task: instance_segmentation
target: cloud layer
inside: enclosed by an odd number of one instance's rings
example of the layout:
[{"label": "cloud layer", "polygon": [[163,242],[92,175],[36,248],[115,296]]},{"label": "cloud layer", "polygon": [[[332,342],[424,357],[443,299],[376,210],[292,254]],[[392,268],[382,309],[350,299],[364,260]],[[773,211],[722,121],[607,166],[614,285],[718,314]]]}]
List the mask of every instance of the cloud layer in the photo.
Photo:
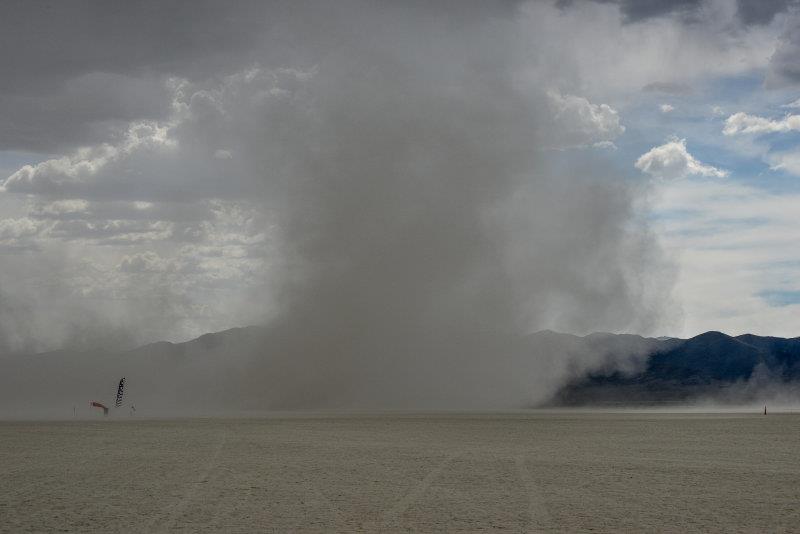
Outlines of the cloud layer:
[{"label": "cloud layer", "polygon": [[792,131],[800,131],[800,115],[787,115],[781,119],[777,120],[772,120],[767,118],[751,115],[743,112],[739,112],[730,116],[726,119],[723,131],[724,135],[751,134],[757,135],[771,133],[784,133]]},{"label": "cloud layer", "polygon": [[[270,323],[279,335],[283,377],[296,375],[302,358],[316,371],[302,384],[283,381],[301,393],[334,382],[378,390],[387,387],[381,373],[439,376],[462,360],[476,374],[487,373],[479,356],[493,351],[500,334],[519,335],[543,327],[580,332],[604,330],[662,333],[676,325],[671,293],[674,269],[661,250],[647,213],[650,181],[686,183],[750,177],[736,164],[753,153],[763,168],[798,173],[797,152],[782,146],[769,151],[751,140],[768,133],[794,133],[796,114],[773,119],[766,109],[706,99],[743,86],[772,89],[792,101],[796,8],[793,2],[758,3],[712,0],[679,2],[353,2],[245,3],[185,2],[112,7],[95,1],[53,5],[20,1],[0,21],[0,124],[0,181],[0,296],[4,317],[16,317],[0,341],[6,351],[187,338],[202,332],[251,323]],[[737,112],[724,123],[709,108]],[[724,328],[724,313],[703,308],[708,313]],[[676,240],[666,241],[680,259]]]},{"label": "cloud layer", "polygon": [[662,145],[653,148],[639,157],[635,164],[636,168],[654,177],[666,179],[684,178],[690,175],[721,177],[727,176],[728,172],[700,162],[686,150],[686,139],[674,139]]},{"label": "cloud layer", "polygon": [[712,179],[707,181],[663,182],[654,207],[659,216],[658,223],[665,247],[681,255],[682,267],[675,290],[677,297],[683,304],[685,323],[680,334],[714,330],[723,319],[728,333],[737,334],[755,331],[768,335],[796,337],[797,332],[796,317],[800,309],[800,301],[793,297],[798,290],[796,270],[800,260],[800,237],[797,232],[800,216],[797,206],[800,198],[797,194],[777,194],[755,188]]}]

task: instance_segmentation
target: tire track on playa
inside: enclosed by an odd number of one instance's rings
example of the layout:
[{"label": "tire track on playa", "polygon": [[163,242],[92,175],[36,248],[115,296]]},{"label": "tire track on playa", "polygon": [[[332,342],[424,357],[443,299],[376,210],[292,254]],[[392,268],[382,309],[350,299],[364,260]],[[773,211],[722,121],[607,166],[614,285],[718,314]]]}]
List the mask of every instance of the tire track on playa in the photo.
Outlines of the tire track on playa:
[{"label": "tire track on playa", "polygon": [[515,461],[516,469],[522,486],[528,498],[527,517],[527,532],[549,532],[553,531],[553,521],[552,517],[547,509],[546,502],[539,487],[535,482],[526,464],[525,456],[516,456]]},{"label": "tire track on playa", "polygon": [[219,459],[223,449],[227,441],[227,431],[222,431],[219,439],[211,453],[204,463],[204,467],[200,472],[194,481],[187,483],[188,488],[176,503],[144,525],[141,532],[162,532],[167,531],[174,527],[179,517],[186,509],[196,496],[198,492],[209,479],[214,471],[219,465]]},{"label": "tire track on playa", "polygon": [[[324,493],[322,489],[317,484],[312,481],[306,486],[315,497],[327,507],[332,517],[331,531],[336,532],[344,531],[345,520],[344,519],[344,514],[340,508],[329,498]],[[297,523],[292,530],[299,529],[301,523]]]},{"label": "tire track on playa", "polygon": [[457,458],[463,455],[463,453],[455,453],[447,456],[432,469],[413,487],[408,491],[388,510],[381,515],[380,519],[368,525],[363,526],[367,530],[380,530],[382,526],[385,526],[397,520],[401,514],[407,510],[425,494],[434,482],[447,468],[450,463]]}]

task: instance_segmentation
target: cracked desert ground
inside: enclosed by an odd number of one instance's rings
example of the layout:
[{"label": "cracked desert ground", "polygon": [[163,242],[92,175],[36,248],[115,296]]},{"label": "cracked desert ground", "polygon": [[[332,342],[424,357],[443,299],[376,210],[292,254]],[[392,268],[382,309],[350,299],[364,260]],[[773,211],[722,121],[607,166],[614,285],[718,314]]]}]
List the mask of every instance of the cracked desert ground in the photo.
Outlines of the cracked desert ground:
[{"label": "cracked desert ground", "polygon": [[800,415],[597,413],[534,413],[498,415],[317,415],[246,418],[153,420],[133,419],[85,421],[0,423],[0,532],[165,532],[493,531],[536,532],[567,531],[621,532],[672,531],[800,532]]}]

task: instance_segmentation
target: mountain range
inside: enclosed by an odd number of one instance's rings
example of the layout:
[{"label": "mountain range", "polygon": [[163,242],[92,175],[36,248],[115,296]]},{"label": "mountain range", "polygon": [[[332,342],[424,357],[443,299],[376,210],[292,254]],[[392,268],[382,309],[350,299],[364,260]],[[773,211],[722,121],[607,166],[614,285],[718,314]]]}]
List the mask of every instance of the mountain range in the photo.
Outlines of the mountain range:
[{"label": "mountain range", "polygon": [[[542,406],[595,406],[637,404],[687,403],[704,399],[730,403],[754,402],[780,395],[795,395],[800,389],[800,338],[788,339],[747,334],[734,337],[712,331],[687,339],[642,337],[637,335],[601,333],[579,336],[542,330],[501,346],[505,349],[487,353],[487,363],[497,362],[495,376],[482,387],[480,380],[464,380],[464,388],[474,388],[475,399],[492,398],[486,387],[530,381],[530,393],[508,403],[508,409]],[[183,343],[158,342],[130,350],[59,351],[25,356],[0,356],[0,415],[46,413],[85,406],[87,400],[109,400],[121,375],[127,377],[131,393],[127,400],[156,412],[160,406],[176,412],[204,413],[216,410],[252,410],[290,407],[282,399],[261,395],[268,386],[261,371],[269,373],[277,345],[269,328],[254,326],[207,334]],[[325,408],[317,400],[297,402],[291,408]],[[369,410],[368,402],[357,406]]]},{"label": "mountain range", "polygon": [[[596,367],[570,378],[549,401],[552,405],[590,405],[614,403],[682,402],[705,397],[717,401],[746,402],[754,401],[761,397],[773,397],[776,391],[786,392],[800,385],[800,338],[784,338],[760,336],[749,334],[732,337],[720,332],[710,331],[688,339],[663,338],[649,339],[649,350],[637,353],[644,358],[634,368]],[[591,344],[591,336],[587,336],[583,342]]]}]

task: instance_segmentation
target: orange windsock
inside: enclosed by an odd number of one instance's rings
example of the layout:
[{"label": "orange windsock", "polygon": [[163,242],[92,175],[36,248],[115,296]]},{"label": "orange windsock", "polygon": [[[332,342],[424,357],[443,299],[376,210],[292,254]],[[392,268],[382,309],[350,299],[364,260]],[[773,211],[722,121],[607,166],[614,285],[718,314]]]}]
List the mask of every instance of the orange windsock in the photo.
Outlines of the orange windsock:
[{"label": "orange windsock", "polygon": [[90,401],[90,406],[93,407],[101,408],[103,411],[104,415],[108,416],[109,409],[103,404],[97,401]]}]

